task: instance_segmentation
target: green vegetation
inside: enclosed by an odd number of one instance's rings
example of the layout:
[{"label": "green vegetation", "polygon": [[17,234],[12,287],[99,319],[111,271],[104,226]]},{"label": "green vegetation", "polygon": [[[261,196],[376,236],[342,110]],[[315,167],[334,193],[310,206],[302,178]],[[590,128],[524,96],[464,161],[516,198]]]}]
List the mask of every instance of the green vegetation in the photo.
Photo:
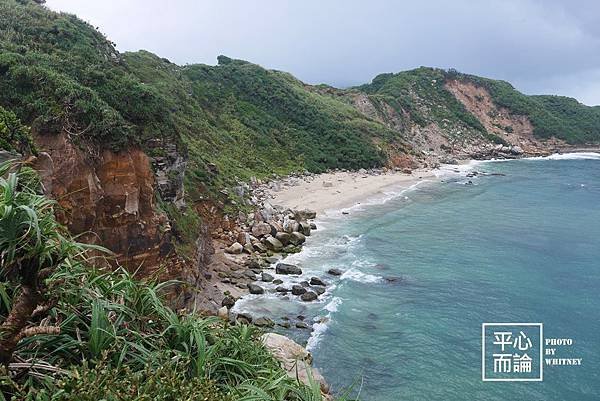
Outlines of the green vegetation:
[{"label": "green vegetation", "polygon": [[208,400],[321,400],[318,384],[308,387],[288,377],[279,364],[259,342],[257,328],[243,325],[232,326],[216,318],[202,318],[192,314],[181,315],[168,308],[161,300],[160,294],[170,283],[145,283],[137,281],[127,271],[103,272],[88,266],[86,246],[74,242],[55,220],[53,212],[54,203],[40,194],[39,183],[31,170],[20,166],[9,172],[10,165],[6,164],[0,168],[0,249],[2,256],[0,287],[0,400],[62,401],[71,400]]},{"label": "green vegetation", "polygon": [[0,150],[24,153],[35,153],[35,147],[28,127],[24,126],[14,113],[7,110],[0,106]]},{"label": "green vegetation", "polygon": [[160,95],[145,86],[131,74],[110,42],[88,24],[71,15],[54,13],[31,1],[6,0],[0,3],[0,17],[2,21],[0,28],[0,105],[12,110],[24,123],[29,124],[35,132],[43,134],[65,132],[74,139],[117,150],[128,144],[141,144],[151,138],[174,138],[174,125]]},{"label": "green vegetation", "polygon": [[476,117],[467,111],[463,105],[445,88],[446,74],[445,70],[424,67],[395,74],[388,73],[379,75],[373,79],[372,83],[363,85],[354,89],[367,93],[376,104],[382,101],[391,106],[400,115],[408,113],[412,121],[422,126],[435,122],[443,126],[444,121],[450,125],[481,133],[485,133],[485,129]]},{"label": "green vegetation", "polygon": [[581,104],[576,99],[560,96],[541,95],[535,96],[527,96],[518,91],[508,82],[495,80],[464,74],[452,70],[448,72],[448,79],[459,79],[472,82],[487,89],[496,104],[509,110],[514,114],[527,116],[533,125],[535,136],[545,139],[555,137],[574,144],[583,143],[600,143],[600,106],[591,107]]}]

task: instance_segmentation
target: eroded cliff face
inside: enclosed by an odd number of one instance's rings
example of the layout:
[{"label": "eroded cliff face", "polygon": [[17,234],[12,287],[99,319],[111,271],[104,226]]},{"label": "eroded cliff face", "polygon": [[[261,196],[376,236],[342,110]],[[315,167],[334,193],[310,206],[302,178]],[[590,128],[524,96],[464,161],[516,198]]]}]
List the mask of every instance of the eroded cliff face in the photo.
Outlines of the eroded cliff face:
[{"label": "eroded cliff face", "polygon": [[527,117],[513,114],[509,110],[496,106],[487,90],[470,82],[459,80],[449,80],[445,86],[465,107],[472,114],[479,120],[488,132],[495,134],[514,146],[518,146],[527,153],[537,153],[547,146],[533,136],[533,126]]},{"label": "eroded cliff face", "polygon": [[[57,214],[60,221],[68,227],[72,234],[80,234],[83,241],[102,245],[115,253],[118,262],[143,277],[147,277],[157,272],[161,266],[170,265],[175,255],[171,241],[171,230],[167,216],[155,208],[155,188],[156,182],[149,157],[140,149],[134,148],[115,153],[109,150],[101,151],[98,157],[92,160],[81,150],[71,143],[64,134],[56,135],[36,135],[37,146],[44,152],[38,158],[36,166],[40,173],[46,192],[57,201],[60,207]],[[166,270],[160,274],[173,277],[174,273]]]}]

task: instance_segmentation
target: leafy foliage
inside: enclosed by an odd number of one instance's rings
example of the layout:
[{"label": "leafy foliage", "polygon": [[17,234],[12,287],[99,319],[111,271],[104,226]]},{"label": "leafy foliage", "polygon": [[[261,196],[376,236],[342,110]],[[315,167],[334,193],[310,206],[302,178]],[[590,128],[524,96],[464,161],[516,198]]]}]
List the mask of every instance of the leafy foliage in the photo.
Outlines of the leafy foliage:
[{"label": "leafy foliage", "polygon": [[[57,267],[48,278],[40,277],[50,307],[40,316],[33,314],[29,317],[29,326],[37,329],[20,336],[8,367],[12,375],[4,367],[0,374],[0,389],[4,398],[18,400],[144,400],[178,400],[182,399],[233,400],[259,399],[280,400],[314,400],[315,391],[288,377],[274,358],[258,340],[259,332],[256,328],[242,325],[232,326],[218,318],[176,313],[163,303],[160,295],[170,283],[145,283],[135,280],[132,274],[120,269],[114,272],[101,271],[89,266],[81,245],[72,241],[54,219],[51,202],[38,194],[31,171],[22,170],[0,180],[3,195],[0,199],[0,253],[2,257],[2,275],[0,319],[3,329],[13,313],[16,296],[25,290],[25,286],[9,277],[28,273],[21,270],[20,260],[34,260],[38,267],[52,265]],[[6,340],[3,330],[1,340]]]},{"label": "leafy foliage", "polygon": [[24,126],[14,113],[7,110],[0,106],[0,150],[10,151],[12,152],[35,153],[35,148],[28,127]]}]

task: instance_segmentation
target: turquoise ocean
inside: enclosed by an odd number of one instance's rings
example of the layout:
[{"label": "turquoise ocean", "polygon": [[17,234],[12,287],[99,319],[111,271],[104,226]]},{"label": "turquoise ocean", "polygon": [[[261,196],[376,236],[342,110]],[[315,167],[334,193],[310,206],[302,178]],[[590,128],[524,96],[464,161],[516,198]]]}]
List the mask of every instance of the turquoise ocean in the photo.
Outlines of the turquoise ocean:
[{"label": "turquoise ocean", "polygon": [[[239,302],[236,309],[293,323],[299,314],[315,327],[313,331],[277,329],[309,347],[316,365],[336,392],[352,386],[352,393],[367,401],[426,400],[600,400],[600,154],[588,153],[551,156],[547,158],[481,162],[443,168],[437,180],[425,180],[408,189],[396,190],[344,211],[333,211],[317,221],[319,229],[311,236],[303,251],[285,260],[302,266],[303,278],[284,277],[286,285],[317,275],[331,284],[320,302],[308,304],[270,292],[265,296],[249,296]],[[561,358],[582,358],[582,366],[545,367],[543,382],[482,382],[481,377],[481,325],[485,322],[543,322],[545,338],[571,338],[574,345],[560,349]],[[334,267],[346,271],[341,277],[328,276],[325,271]],[[466,178],[473,170],[480,174]]]}]

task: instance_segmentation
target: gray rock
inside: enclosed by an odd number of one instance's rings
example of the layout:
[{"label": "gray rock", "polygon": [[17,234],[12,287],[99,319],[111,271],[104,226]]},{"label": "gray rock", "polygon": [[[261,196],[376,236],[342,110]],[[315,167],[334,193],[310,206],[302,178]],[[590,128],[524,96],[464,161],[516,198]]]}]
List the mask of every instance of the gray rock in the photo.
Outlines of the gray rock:
[{"label": "gray rock", "polygon": [[276,286],[276,292],[285,293],[289,292],[289,289],[286,288],[282,286],[278,286],[277,288]]},{"label": "gray rock", "polygon": [[271,227],[269,224],[262,222],[258,222],[253,225],[252,230],[252,234],[256,237],[260,237],[271,233]]},{"label": "gray rock", "polygon": [[228,308],[232,308],[234,305],[236,301],[233,297],[229,296],[225,296],[222,301],[221,305],[226,307]]},{"label": "gray rock", "polygon": [[315,219],[316,217],[316,211],[305,209],[303,210],[295,210],[293,211],[295,219],[300,221],[302,220]]},{"label": "gray rock", "polygon": [[319,278],[317,277],[311,277],[310,281],[310,285],[322,286],[326,286],[327,284]]},{"label": "gray rock", "polygon": [[343,273],[343,271],[339,269],[335,268],[333,268],[328,270],[328,274],[335,276],[341,276]]},{"label": "gray rock", "polygon": [[310,236],[311,232],[311,230],[310,223],[309,223],[305,221],[301,221],[300,223],[299,221],[299,229],[298,231],[302,233],[306,236]]},{"label": "gray rock", "polygon": [[317,294],[311,291],[309,291],[301,295],[301,300],[305,302],[311,302],[317,299]]},{"label": "gray rock", "polygon": [[256,280],[256,273],[254,271],[250,270],[246,270],[245,272],[244,270],[243,276],[252,280]]},{"label": "gray rock", "polygon": [[252,283],[248,283],[247,285],[248,291],[249,289],[250,294],[262,294],[264,293],[264,289],[261,287],[257,285]]},{"label": "gray rock", "polygon": [[279,240],[284,246],[289,244],[290,242],[290,234],[285,232],[277,232],[275,236],[275,238]]},{"label": "gray rock", "polygon": [[283,281],[279,279],[276,279],[272,281],[274,283],[272,284],[278,285],[283,283]]},{"label": "gray rock", "polygon": [[301,295],[307,292],[306,288],[300,285],[293,285],[291,291],[293,295]]},{"label": "gray rock", "polygon": [[223,319],[227,320],[228,318],[228,308],[225,306],[223,306],[217,310],[217,316]]},{"label": "gray rock", "polygon": [[310,226],[311,230],[316,230],[317,228],[316,224],[312,222],[311,221]]},{"label": "gray rock", "polygon": [[296,232],[292,232],[289,239],[290,243],[297,246],[303,244],[306,240],[306,239],[305,235],[299,232],[295,231]]},{"label": "gray rock", "polygon": [[240,254],[242,253],[244,248],[243,247],[240,243],[236,242],[230,246],[225,249],[225,252],[231,254]]},{"label": "gray rock", "polygon": [[313,288],[312,286],[313,291],[320,295],[324,294],[326,290],[325,287],[318,286],[314,286]]},{"label": "gray rock", "polygon": [[271,274],[264,272],[262,274],[261,272],[261,277],[262,281],[267,282],[271,282],[275,279],[274,278]]},{"label": "gray rock", "polygon": [[302,270],[298,267],[294,265],[283,263],[278,263],[276,266],[276,273],[278,274],[295,275],[300,275],[302,274]]},{"label": "gray rock", "polygon": [[265,237],[264,242],[265,246],[269,249],[273,251],[279,251],[283,248],[283,244],[277,239],[271,236],[267,236],[269,237]]},{"label": "gray rock", "polygon": [[244,324],[248,324],[252,322],[252,317],[250,314],[244,313],[239,313],[238,315],[237,313],[236,320],[239,322]]},{"label": "gray rock", "polygon": [[254,321],[254,325],[261,327],[272,327],[276,324],[270,318],[264,317],[259,317]]},{"label": "gray rock", "polygon": [[308,327],[309,327],[307,323],[300,321],[301,322],[296,322],[295,327],[296,325],[296,328],[304,329],[308,329]]}]

